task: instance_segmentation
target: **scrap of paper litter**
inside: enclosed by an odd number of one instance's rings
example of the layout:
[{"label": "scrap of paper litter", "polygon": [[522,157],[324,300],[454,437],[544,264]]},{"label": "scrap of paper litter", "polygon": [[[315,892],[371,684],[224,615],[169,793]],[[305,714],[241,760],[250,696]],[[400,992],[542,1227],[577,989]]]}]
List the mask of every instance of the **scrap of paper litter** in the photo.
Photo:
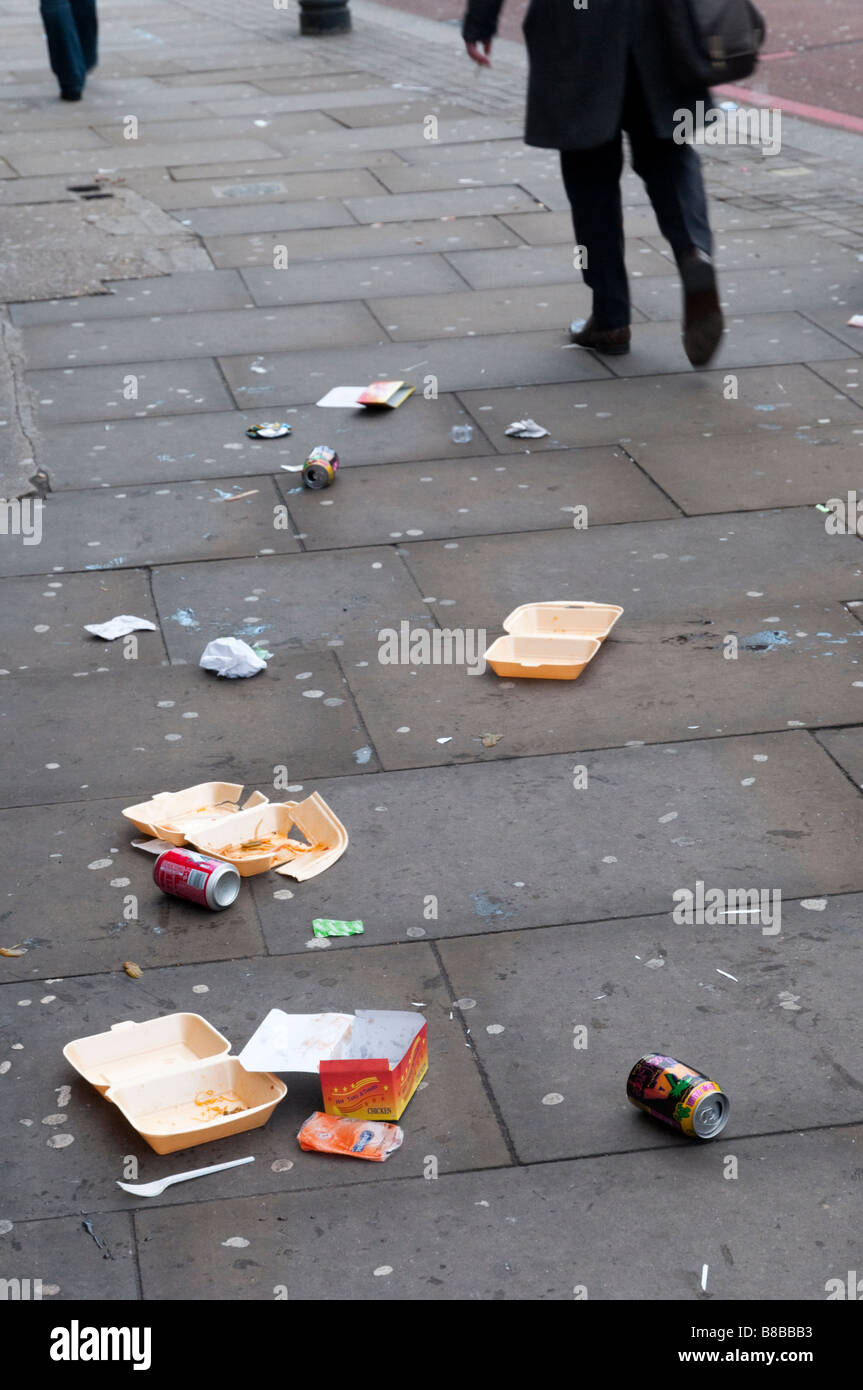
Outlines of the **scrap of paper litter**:
[{"label": "scrap of paper litter", "polygon": [[158,630],[155,624],[147,620],[131,615],[120,615],[104,623],[85,625],[85,630],[94,635],[107,641],[111,641],[135,631],[142,630]]},{"label": "scrap of paper litter", "polygon": [[549,435],[549,431],[530,418],[513,422],[505,431],[506,435],[524,438],[540,438]]},{"label": "scrap of paper litter", "polygon": [[364,933],[364,925],[362,920],[320,919],[313,919],[313,930],[315,937],[328,937],[347,936]]}]

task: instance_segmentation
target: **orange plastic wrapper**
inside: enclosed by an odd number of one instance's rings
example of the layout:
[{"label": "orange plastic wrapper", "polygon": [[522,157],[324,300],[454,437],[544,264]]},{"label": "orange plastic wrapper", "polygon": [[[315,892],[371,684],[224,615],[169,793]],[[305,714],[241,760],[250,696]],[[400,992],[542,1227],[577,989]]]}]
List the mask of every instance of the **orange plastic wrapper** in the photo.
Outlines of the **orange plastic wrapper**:
[{"label": "orange plastic wrapper", "polygon": [[317,1151],[383,1162],[403,1144],[404,1134],[400,1126],[388,1123],[331,1116],[321,1112],[314,1112],[303,1125],[297,1136],[301,1148],[308,1151]]}]

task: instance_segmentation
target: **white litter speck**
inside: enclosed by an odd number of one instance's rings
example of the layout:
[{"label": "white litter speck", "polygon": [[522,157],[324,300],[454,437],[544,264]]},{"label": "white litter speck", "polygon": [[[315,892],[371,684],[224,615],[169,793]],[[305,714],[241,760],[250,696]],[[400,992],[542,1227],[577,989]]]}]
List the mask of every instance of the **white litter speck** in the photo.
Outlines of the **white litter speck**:
[{"label": "white litter speck", "polygon": [[373,1272],[374,1277],[384,1277],[389,1275],[393,1272],[393,1268],[388,1265],[380,1265]]},{"label": "white litter speck", "polygon": [[173,700],[163,700],[157,702],[157,707],[165,709],[174,707],[175,703]]},{"label": "white litter speck", "polygon": [[248,1240],[242,1237],[235,1236],[228,1239],[221,1243],[223,1247],[234,1248],[247,1248],[250,1243]]},{"label": "white litter speck", "polygon": [[747,597],[762,597],[764,596],[763,592],[759,591],[747,591]]},{"label": "white litter speck", "polygon": [[762,754],[753,755],[753,760],[759,762],[766,762],[768,759],[768,755]]},{"label": "white litter speck", "polygon": [[617,863],[618,861],[617,857],[613,856],[604,856],[602,860],[603,863],[608,864]]},{"label": "white litter speck", "polygon": [[780,1006],[785,1009],[791,1011],[801,1011],[801,1007],[798,1002],[800,996],[792,994],[788,991],[781,991],[779,995]]},{"label": "white litter speck", "polygon": [[823,898],[809,899],[801,900],[801,907],[808,910],[819,911],[823,911],[827,905],[827,900]]},{"label": "white litter speck", "polygon": [[424,937],[426,933],[425,929],[417,926],[413,926],[406,929],[406,935],[413,939]]},{"label": "white litter speck", "polygon": [[68,1104],[71,1097],[71,1086],[67,1085],[62,1085],[57,1089],[57,1104],[60,1109],[65,1108]]},{"label": "white litter speck", "polygon": [[292,890],[284,889],[274,891],[273,898],[277,900],[288,900],[292,899],[294,895]]},{"label": "white litter speck", "polygon": [[410,732],[410,726],[401,726],[395,731],[400,734],[404,734]]},{"label": "white litter speck", "polygon": [[109,858],[103,858],[90,862],[87,867],[91,870],[98,870],[109,867],[113,864],[113,860]]},{"label": "white litter speck", "polygon": [[564,1099],[563,1094],[553,1092],[545,1095],[542,1099],[542,1104],[548,1106],[553,1106],[562,1103]]},{"label": "white litter speck", "polygon": [[126,877],[121,877],[110,880],[110,886],[121,887],[129,886],[131,880]]},{"label": "white litter speck", "polygon": [[52,1135],[47,1141],[47,1146],[56,1149],[66,1148],[74,1142],[74,1136],[67,1133]]},{"label": "white litter speck", "polygon": [[716,968],[716,972],[735,982],[739,982],[738,978],[719,968]]},{"label": "white litter speck", "polygon": [[486,1032],[492,1036],[502,1034],[505,1030],[505,1026],[498,1024],[491,1024],[486,1026]]},{"label": "white litter speck", "polygon": [[706,1291],[709,1267],[708,1264],[704,1264],[702,1269],[701,1284],[702,1291]]},{"label": "white litter speck", "polygon": [[5,1220],[0,1220],[0,1236],[8,1234],[13,1228],[13,1224],[11,1221]]},{"label": "white litter speck", "polygon": [[46,1004],[56,1001],[56,995],[45,995],[47,996],[42,996],[40,1001],[42,1004]]},{"label": "white litter speck", "polygon": [[540,425],[530,417],[512,422],[505,430],[505,435],[521,438],[541,438],[549,435],[549,431]]},{"label": "white litter speck", "polygon": [[286,1159],[277,1159],[270,1165],[273,1172],[288,1172],[293,1168],[294,1164],[292,1160]]},{"label": "white litter speck", "polygon": [[199,994],[203,994],[209,992],[209,987],[204,984],[197,984],[192,987],[192,992]]},{"label": "white litter speck", "polygon": [[302,694],[304,698],[317,699],[323,697],[324,693],[322,690],[316,689],[303,690]]},{"label": "white litter speck", "polygon": [[665,824],[674,820],[678,817],[679,813],[675,811],[673,811],[664,815],[659,818],[659,824]]},{"label": "white litter speck", "polygon": [[329,939],[324,937],[319,938],[315,937],[305,943],[308,949],[327,949],[331,944]]},{"label": "white litter speck", "polygon": [[655,957],[645,962],[646,968],[657,969],[663,968],[665,964],[665,960],[660,957]]},{"label": "white litter speck", "polygon": [[754,784],[756,780],[754,777],[748,777],[750,778],[741,779],[740,785],[746,787],[750,786]]},{"label": "white litter speck", "polygon": [[32,1001],[29,999],[22,999],[17,1001],[19,1007],[25,1007],[31,1005]]},{"label": "white litter speck", "polygon": [[477,1001],[470,997],[463,997],[458,999],[454,1003],[454,1007],[463,1011],[475,1008]]},{"label": "white litter speck", "polygon": [[451,736],[450,736],[436,738],[436,742],[439,744],[446,744],[452,740]]},{"label": "white litter speck", "polygon": [[66,1123],[69,1117],[63,1113],[56,1113],[44,1117],[41,1123],[50,1126],[58,1126]]}]

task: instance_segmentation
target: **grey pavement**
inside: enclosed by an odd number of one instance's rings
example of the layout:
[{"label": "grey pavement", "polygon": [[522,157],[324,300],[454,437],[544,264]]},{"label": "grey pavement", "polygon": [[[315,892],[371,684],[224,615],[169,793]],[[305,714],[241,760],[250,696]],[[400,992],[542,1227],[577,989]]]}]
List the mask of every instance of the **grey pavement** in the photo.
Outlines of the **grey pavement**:
[{"label": "grey pavement", "polygon": [[[710,369],[691,372],[681,349],[677,276],[639,180],[624,175],[626,250],[634,304],[632,354],[603,359],[568,343],[568,320],[589,313],[555,154],[521,144],[524,51],[501,40],[490,72],[470,71],[455,27],[354,0],[351,35],[301,40],[294,12],[214,0],[101,0],[102,58],[78,107],[58,102],[33,4],[0,5],[0,490],[11,503],[0,539],[3,900],[0,967],[0,1094],[5,1175],[0,1211],[0,1278],[40,1278],[50,1300],[273,1300],[536,1300],[823,1300],[827,1280],[863,1268],[859,1215],[863,1160],[863,858],[863,515],[837,535],[821,505],[863,493],[862,333],[847,320],[863,310],[861,138],[785,117],[779,158],[741,147],[703,150],[728,331]],[[272,1007],[294,1012],[418,1009],[429,1021],[430,1070],[404,1114],[405,1143],[385,1167],[299,1150],[295,1132],[321,1099],[317,1077],[295,1075],[267,1127],[162,1159],[62,1058],[70,1039],[175,1011],[200,1012],[239,1050]],[[122,808],[209,779],[235,781],[279,801],[320,791],[347,826],[351,844],[335,866],[304,884],[272,873],[245,880],[236,905],[215,915],[158,892]],[[619,603],[625,614],[578,682],[502,678],[455,661],[383,663],[383,629],[426,638],[462,630],[484,649],[513,607],[546,598]],[[698,1146],[629,1106],[625,1076],[640,1054],[658,1048],[706,1070],[731,1096],[731,1121],[719,1142]],[[770,894],[780,917],[682,925],[673,896],[698,885]],[[205,642],[229,634],[267,647],[269,668],[251,681],[222,681],[197,666]],[[257,1162],[145,1203],[115,1186],[133,1159],[142,1181],[249,1153]],[[396,412],[319,408],[327,390],[393,376],[417,388]],[[339,450],[337,481],[323,493],[302,488],[302,459],[319,442]],[[130,642],[102,643],[83,627],[126,612],[156,624]],[[318,942],[313,917],[363,918],[364,935]],[[292,425],[282,440],[251,440],[245,429],[272,418]],[[535,441],[504,433],[526,415],[549,431]]]}]

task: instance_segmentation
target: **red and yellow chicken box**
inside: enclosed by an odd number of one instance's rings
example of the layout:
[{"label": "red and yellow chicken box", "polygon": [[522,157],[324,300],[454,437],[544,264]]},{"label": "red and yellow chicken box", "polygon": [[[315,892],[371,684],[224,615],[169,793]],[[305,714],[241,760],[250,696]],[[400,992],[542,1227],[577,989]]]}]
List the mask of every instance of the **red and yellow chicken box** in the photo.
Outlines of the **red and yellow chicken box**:
[{"label": "red and yellow chicken box", "polygon": [[241,1053],[240,1060],[248,1070],[258,1070],[260,1057],[268,1057],[267,1070],[278,1072],[316,1072],[320,1075],[324,1113],[358,1119],[398,1121],[428,1069],[427,1021],[420,1013],[401,1011],[359,1010],[354,1014],[289,1015],[277,1009],[269,1013]]}]

